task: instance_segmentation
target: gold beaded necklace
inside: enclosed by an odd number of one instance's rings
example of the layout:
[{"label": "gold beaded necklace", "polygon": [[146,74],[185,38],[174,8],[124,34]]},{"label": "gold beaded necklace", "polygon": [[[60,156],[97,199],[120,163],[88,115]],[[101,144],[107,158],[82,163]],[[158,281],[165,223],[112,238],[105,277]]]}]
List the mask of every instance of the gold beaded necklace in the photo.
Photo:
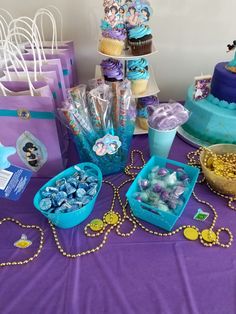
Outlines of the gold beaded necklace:
[{"label": "gold beaded necklace", "polygon": [[[220,228],[215,232],[213,231],[218,217],[216,210],[209,202],[202,200],[193,192],[194,198],[200,203],[207,205],[212,210],[214,217],[210,228],[200,231],[195,225],[184,225],[170,232],[159,232],[148,228],[141,223],[133,214],[130,209],[130,216],[127,211],[128,202],[127,199],[124,205],[119,191],[127,184],[130,183],[135,179],[137,172],[133,172],[130,170],[140,171],[145,164],[145,160],[143,154],[140,150],[133,150],[131,153],[131,164],[125,168],[125,174],[131,177],[125,180],[117,187],[111,182],[107,180],[102,182],[113,188],[113,196],[110,210],[103,215],[103,219],[93,219],[84,229],[85,234],[89,237],[98,237],[104,235],[101,243],[94,248],[72,254],[66,252],[60,243],[55,226],[49,221],[49,224],[51,228],[56,245],[59,251],[64,257],[71,258],[78,258],[98,251],[104,247],[108,239],[108,236],[113,229],[115,229],[118,235],[124,237],[129,237],[134,233],[138,226],[144,231],[156,236],[165,237],[173,236],[181,231],[183,231],[186,238],[190,240],[195,240],[199,239],[202,244],[207,247],[212,247],[213,245],[217,245],[223,248],[228,248],[232,245],[233,239],[233,235],[229,229],[224,227]],[[44,242],[44,232],[38,225],[25,225],[13,218],[7,217],[0,220],[0,225],[7,221],[17,224],[22,228],[31,229],[37,229],[40,233],[40,241],[38,249],[35,254],[31,257],[22,261],[4,262],[0,263],[0,267],[24,265],[32,261],[38,257],[42,250]],[[201,149],[200,150],[188,153],[189,164],[195,166],[200,167],[200,162],[195,158],[200,155]],[[230,197],[223,195],[218,192],[213,190],[208,183],[208,186],[212,192],[218,195],[229,200],[229,207],[236,210],[232,203],[236,198]],[[132,225],[131,231],[125,233],[120,230],[127,219]],[[226,232],[229,237],[228,243],[221,243],[219,237],[222,232]],[[119,213],[114,211],[115,203],[117,198],[122,209],[122,219]],[[139,155],[142,162],[142,166],[134,166],[134,157],[135,153]],[[197,183],[201,183],[205,180],[203,179]]]}]

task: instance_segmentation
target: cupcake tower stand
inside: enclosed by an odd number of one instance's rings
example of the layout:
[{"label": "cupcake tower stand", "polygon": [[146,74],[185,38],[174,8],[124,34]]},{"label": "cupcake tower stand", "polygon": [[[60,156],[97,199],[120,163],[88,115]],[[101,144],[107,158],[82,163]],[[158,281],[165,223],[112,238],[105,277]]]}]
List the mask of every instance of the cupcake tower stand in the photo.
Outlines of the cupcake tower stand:
[{"label": "cupcake tower stand", "polygon": [[[121,55],[120,56],[116,56],[108,55],[103,53],[98,50],[98,53],[107,58],[109,58],[118,59],[123,61],[125,77],[126,75],[127,65],[127,61],[142,58],[146,58],[157,53],[157,51],[154,44],[153,45],[152,52],[149,54],[137,56],[132,55],[132,54],[129,48],[125,49]],[[147,89],[144,93],[138,94],[134,94],[133,97],[137,99],[143,97],[145,97],[155,95],[160,92],[160,91],[156,82],[154,72],[151,66],[149,64],[149,69],[150,77],[148,83]],[[102,74],[100,65],[96,66],[95,77],[98,78],[102,76]],[[136,127],[134,134],[147,134],[147,131],[142,129],[137,126]]]}]

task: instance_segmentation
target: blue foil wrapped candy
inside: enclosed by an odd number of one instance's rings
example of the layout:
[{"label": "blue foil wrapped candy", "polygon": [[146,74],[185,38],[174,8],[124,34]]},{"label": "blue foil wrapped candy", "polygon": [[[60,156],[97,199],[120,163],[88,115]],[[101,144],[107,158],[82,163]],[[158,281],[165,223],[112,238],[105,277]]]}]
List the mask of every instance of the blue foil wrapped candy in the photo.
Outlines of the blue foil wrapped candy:
[{"label": "blue foil wrapped candy", "polygon": [[52,202],[50,198],[45,198],[41,199],[41,200],[39,205],[41,209],[41,210],[46,211],[50,209],[52,205]]},{"label": "blue foil wrapped candy", "polygon": [[61,206],[63,202],[65,202],[67,198],[67,193],[63,191],[58,192],[55,196],[54,199],[54,201],[58,204],[56,205]]},{"label": "blue foil wrapped candy", "polygon": [[77,198],[81,199],[82,197],[86,195],[86,190],[85,190],[81,188],[80,188],[76,190],[76,194]]},{"label": "blue foil wrapped candy", "polygon": [[94,198],[97,193],[98,189],[98,178],[93,175],[88,176],[86,172],[82,170],[77,167],[76,171],[71,177],[67,178],[61,178],[60,180],[56,181],[55,186],[49,186],[44,189],[41,193],[40,209],[52,213],[64,213],[73,211],[86,205]]}]

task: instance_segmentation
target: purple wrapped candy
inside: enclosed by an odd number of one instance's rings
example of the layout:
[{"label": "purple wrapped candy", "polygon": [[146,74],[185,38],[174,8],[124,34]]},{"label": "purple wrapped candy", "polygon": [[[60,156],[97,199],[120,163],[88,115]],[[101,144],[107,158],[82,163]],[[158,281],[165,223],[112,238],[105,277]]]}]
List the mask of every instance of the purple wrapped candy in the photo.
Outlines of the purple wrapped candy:
[{"label": "purple wrapped candy", "polygon": [[188,120],[189,116],[189,111],[184,108],[180,103],[163,103],[156,106],[148,106],[147,111],[148,111],[149,119],[148,117],[149,126],[154,129],[161,130],[170,130],[174,129],[183,124]]},{"label": "purple wrapped candy", "polygon": [[170,200],[168,202],[168,207],[173,210],[175,210],[178,204],[178,200],[174,199]]},{"label": "purple wrapped candy", "polygon": [[173,192],[176,197],[179,198],[185,191],[185,187],[181,185],[177,186],[174,190],[174,192]]},{"label": "purple wrapped candy", "polygon": [[158,175],[162,177],[166,176],[169,172],[166,168],[160,168],[158,171]]},{"label": "purple wrapped candy", "polygon": [[177,172],[177,176],[179,180],[183,181],[189,178],[187,174],[183,171],[181,172]]},{"label": "purple wrapped candy", "polygon": [[153,192],[157,193],[161,193],[163,189],[163,187],[158,183],[157,183],[153,186],[153,190],[152,188]]},{"label": "purple wrapped candy", "polygon": [[170,196],[168,192],[167,191],[163,191],[161,194],[161,197],[162,201],[166,202],[167,201],[169,200]]},{"label": "purple wrapped candy", "polygon": [[150,185],[149,181],[146,179],[143,179],[139,180],[139,186],[141,190],[145,190],[148,189],[148,188]]}]

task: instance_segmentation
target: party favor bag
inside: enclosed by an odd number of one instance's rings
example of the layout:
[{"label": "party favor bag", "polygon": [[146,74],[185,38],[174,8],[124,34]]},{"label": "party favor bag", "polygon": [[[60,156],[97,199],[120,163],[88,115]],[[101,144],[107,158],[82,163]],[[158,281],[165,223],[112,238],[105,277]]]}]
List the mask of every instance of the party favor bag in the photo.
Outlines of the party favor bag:
[{"label": "party favor bag", "polygon": [[58,136],[54,110],[54,105],[52,100],[48,97],[21,95],[18,96],[0,96],[0,120],[1,130],[0,137],[1,143],[5,146],[12,146],[16,147],[17,153],[9,158],[11,163],[18,166],[29,169],[33,172],[33,176],[40,177],[51,177],[63,170],[63,163]]},{"label": "party favor bag", "polygon": [[[59,83],[58,82],[62,95],[62,99],[65,100],[67,96],[66,91],[65,83],[63,75],[62,67],[60,59],[53,59],[49,60],[42,60],[42,66],[45,71],[52,71],[52,70],[56,72]],[[33,66],[34,64],[34,59],[32,54],[23,54],[23,57],[27,66]],[[38,63],[38,59],[36,62]]]}]

